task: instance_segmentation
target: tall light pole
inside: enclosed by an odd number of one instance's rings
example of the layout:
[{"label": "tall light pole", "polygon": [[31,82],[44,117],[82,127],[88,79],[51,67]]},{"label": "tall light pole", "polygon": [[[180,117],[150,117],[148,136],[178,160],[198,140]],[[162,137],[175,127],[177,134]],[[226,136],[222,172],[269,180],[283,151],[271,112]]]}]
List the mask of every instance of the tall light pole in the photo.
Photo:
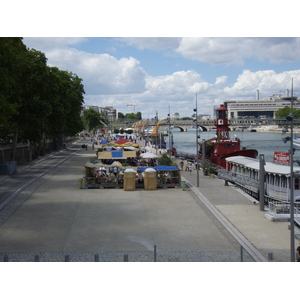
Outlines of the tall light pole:
[{"label": "tall light pole", "polygon": [[169,122],[169,158],[171,158],[171,149],[172,147],[171,143],[172,145],[171,138],[171,130],[170,115],[170,104],[169,106],[169,112],[168,116]]},{"label": "tall light pole", "polygon": [[196,94],[196,108],[194,110],[196,114],[196,162],[197,178],[197,187],[199,187],[199,149],[198,138],[200,138],[200,136],[198,136],[198,118],[197,101],[197,92]]},{"label": "tall light pole", "polygon": [[293,156],[294,152],[293,145],[293,79],[292,79],[291,100],[291,113],[286,117],[287,121],[291,121],[291,126],[290,147],[290,240],[291,250],[290,248],[291,254],[291,262],[295,262],[295,243],[294,238],[295,240],[294,233],[294,183]]}]

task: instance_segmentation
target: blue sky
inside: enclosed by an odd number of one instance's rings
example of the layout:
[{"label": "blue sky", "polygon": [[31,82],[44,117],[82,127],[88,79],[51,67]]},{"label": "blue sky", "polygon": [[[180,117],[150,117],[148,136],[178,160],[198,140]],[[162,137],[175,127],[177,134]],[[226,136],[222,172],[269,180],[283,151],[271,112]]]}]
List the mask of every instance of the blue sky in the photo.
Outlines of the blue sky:
[{"label": "blue sky", "polygon": [[[220,104],[227,100],[253,100],[256,96],[256,89],[260,90],[260,99],[274,94],[285,93],[287,89],[291,89],[291,82],[293,77],[295,94],[300,97],[300,38],[290,37],[298,26],[292,22],[298,19],[288,5],[291,1],[287,0],[285,8],[278,4],[264,10],[261,1],[253,1],[251,7],[241,7],[239,2],[232,0],[202,5],[200,10],[194,9],[194,2],[189,0],[185,1],[185,6],[169,1],[152,1],[150,6],[141,6],[141,2],[132,0],[126,1],[112,1],[98,9],[87,0],[84,6],[68,6],[69,1],[54,1],[41,16],[35,11],[26,14],[21,10],[29,7],[37,1],[20,2],[21,8],[16,14],[15,18],[22,21],[21,26],[12,29],[11,33],[2,36],[22,36],[26,46],[44,52],[48,60],[48,65],[76,73],[83,81],[85,92],[85,105],[114,106],[119,112],[128,113],[134,109],[127,104],[136,104],[135,110],[142,112],[143,116],[152,118],[158,110],[159,118],[166,117],[170,109],[171,115],[177,112],[182,116],[192,116],[197,92],[199,113],[210,114],[212,106]],[[11,28],[14,20],[4,15],[5,28]],[[276,22],[275,16],[287,15],[286,22]],[[232,4],[237,4],[234,11],[228,12]],[[14,4],[4,4],[12,9]]]}]

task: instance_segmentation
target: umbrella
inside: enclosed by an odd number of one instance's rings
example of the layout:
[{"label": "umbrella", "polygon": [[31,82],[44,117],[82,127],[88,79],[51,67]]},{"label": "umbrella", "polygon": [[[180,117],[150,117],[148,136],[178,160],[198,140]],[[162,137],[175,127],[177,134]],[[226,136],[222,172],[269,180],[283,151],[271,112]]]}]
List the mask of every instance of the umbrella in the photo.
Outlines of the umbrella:
[{"label": "umbrella", "polygon": [[145,159],[151,158],[149,159],[153,158],[157,158],[157,155],[154,154],[149,152],[147,152],[142,154],[139,156]]},{"label": "umbrella", "polygon": [[134,151],[138,151],[138,149],[134,147],[130,146],[128,147],[124,147],[124,149]]}]

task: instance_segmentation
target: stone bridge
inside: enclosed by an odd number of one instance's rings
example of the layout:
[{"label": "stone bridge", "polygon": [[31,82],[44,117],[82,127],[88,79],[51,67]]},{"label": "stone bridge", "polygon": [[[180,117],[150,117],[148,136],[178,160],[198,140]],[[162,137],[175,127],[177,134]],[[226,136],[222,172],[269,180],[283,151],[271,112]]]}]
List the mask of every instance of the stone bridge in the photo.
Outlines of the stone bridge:
[{"label": "stone bridge", "polygon": [[[170,121],[166,119],[161,121],[160,120],[159,128],[164,131],[170,126],[174,128],[179,128],[182,132],[186,132],[191,128],[195,128],[196,125],[195,120],[182,120],[172,119]],[[265,125],[273,125],[274,123],[273,119],[256,119],[230,119],[230,128],[237,128],[239,127],[244,128],[252,126],[254,127],[262,124]],[[214,120],[198,120],[198,126],[204,131],[209,131],[215,127]],[[144,125],[143,129],[146,129],[150,127],[154,127],[156,124],[156,120],[144,120]],[[134,127],[135,122],[127,122],[125,126],[118,124],[111,124],[114,128],[127,127]]]},{"label": "stone bridge", "polygon": [[[196,126],[196,124],[195,120],[180,120],[172,119],[171,118],[170,123],[168,119],[161,121],[159,125],[159,128],[163,130],[168,128],[169,126],[177,128],[184,132],[188,131],[188,129],[197,127]],[[252,126],[257,126],[262,124],[267,125],[271,125],[275,122],[271,119],[231,119],[230,122],[230,127],[235,128],[239,127],[244,128]],[[198,120],[198,125],[202,130],[203,131],[209,131],[213,128],[215,127],[214,122],[216,120]],[[156,126],[156,122],[151,120],[148,120],[146,126],[145,124],[145,128],[150,127]]]}]

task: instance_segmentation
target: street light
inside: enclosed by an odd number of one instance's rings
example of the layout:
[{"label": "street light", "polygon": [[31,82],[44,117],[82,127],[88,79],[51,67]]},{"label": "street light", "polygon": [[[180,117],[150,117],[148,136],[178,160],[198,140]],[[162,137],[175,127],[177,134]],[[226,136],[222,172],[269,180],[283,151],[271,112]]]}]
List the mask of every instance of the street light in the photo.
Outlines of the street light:
[{"label": "street light", "polygon": [[293,164],[294,162],[293,157],[294,153],[293,140],[293,79],[292,79],[291,100],[291,112],[286,118],[287,121],[291,122],[290,143],[290,236],[291,250],[290,248],[291,254],[291,262],[295,262],[295,243],[294,238],[295,240],[294,233],[294,175]]},{"label": "street light", "polygon": [[196,95],[196,109],[195,107],[194,111],[196,115],[196,162],[197,178],[197,187],[199,187],[199,153],[198,155],[199,151],[199,147],[198,140],[200,137],[198,134],[198,120],[197,116],[198,118],[197,101],[197,92]]},{"label": "street light", "polygon": [[[290,140],[290,147],[289,151],[290,155],[290,249],[291,247],[290,252],[291,262],[295,262],[295,244],[294,223],[294,187],[295,183],[294,180],[295,177],[299,177],[299,173],[294,173],[293,164],[295,161],[299,164],[298,160],[294,161],[294,155],[295,149],[293,146],[293,104],[294,100],[293,93],[293,80],[292,78],[291,100],[291,113],[287,116],[286,117],[286,121],[290,122],[290,136],[289,136],[282,138],[283,142],[286,143]],[[285,125],[282,131],[283,134],[288,132],[288,125]]]}]

